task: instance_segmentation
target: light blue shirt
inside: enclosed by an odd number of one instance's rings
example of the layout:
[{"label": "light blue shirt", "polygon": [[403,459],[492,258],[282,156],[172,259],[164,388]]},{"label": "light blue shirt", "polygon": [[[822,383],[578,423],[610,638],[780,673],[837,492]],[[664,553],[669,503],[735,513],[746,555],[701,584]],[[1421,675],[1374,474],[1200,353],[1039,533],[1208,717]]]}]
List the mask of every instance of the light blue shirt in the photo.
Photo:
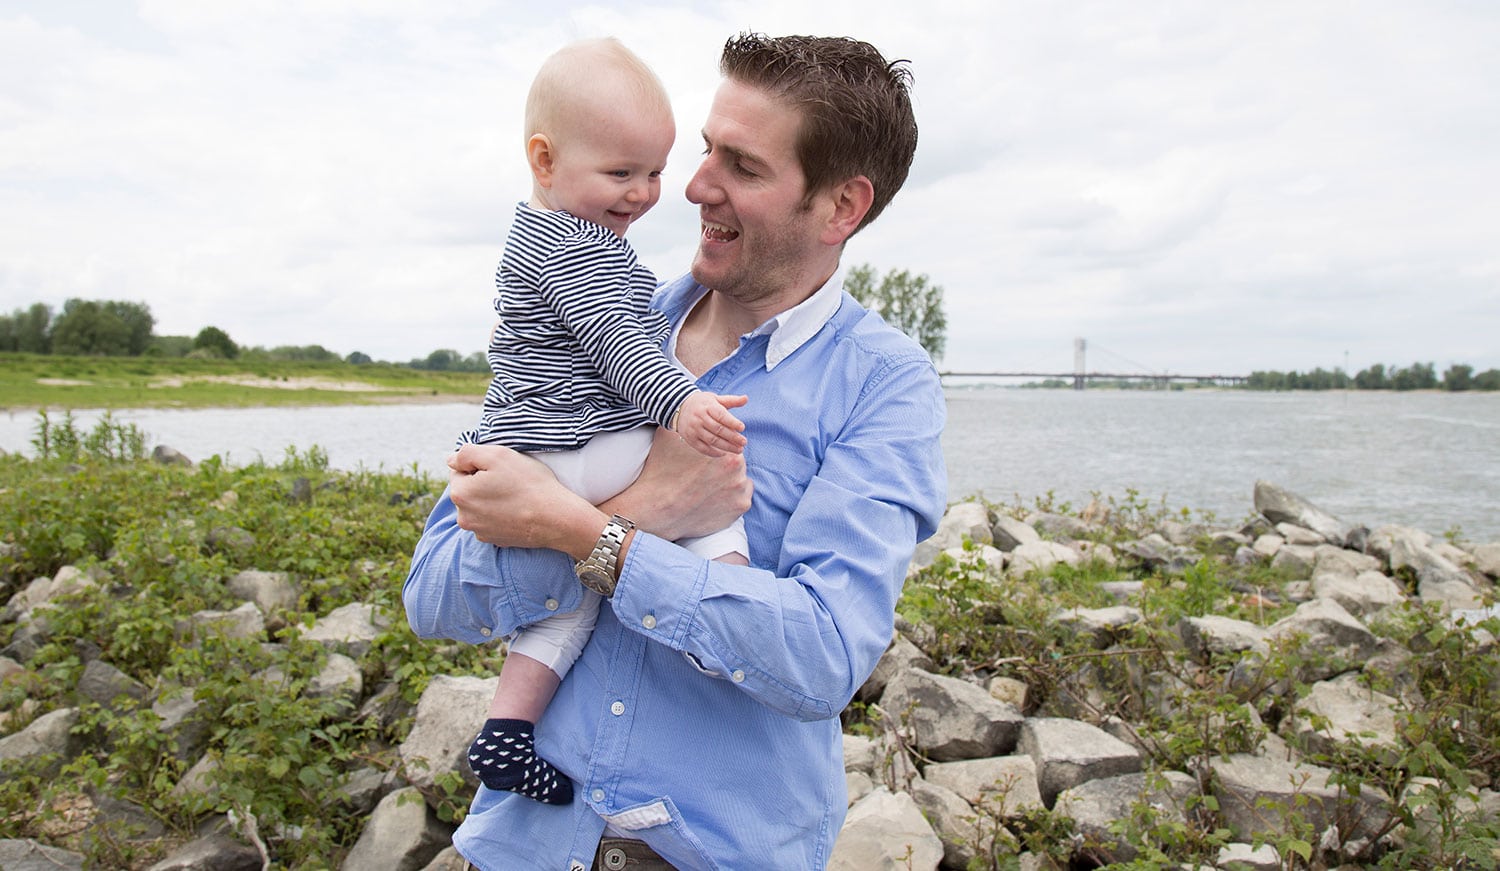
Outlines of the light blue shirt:
[{"label": "light blue shirt", "polygon": [[[847,810],[839,714],[871,672],[892,637],[895,607],[915,544],[933,532],[946,506],[946,473],[939,442],[946,412],[938,374],[921,347],[843,294],[837,277],[808,300],[742,338],[736,351],[698,380],[704,390],[750,397],[736,413],[747,424],[745,457],[755,496],[745,519],[752,565],[743,567],[708,561],[658,537],[638,532],[592,636],[536,729],[539,753],[574,780],[576,800],[562,808],[481,786],[453,841],[462,854],[484,871],[588,869],[605,825],[650,844],[678,869],[764,868],[824,868]],[[403,591],[410,624],[418,635],[481,643],[577,605],[581,589],[568,556],[551,550],[497,549],[457,527],[453,505],[445,493],[428,520]],[[705,292],[686,275],[660,289],[655,303],[675,325]]]}]

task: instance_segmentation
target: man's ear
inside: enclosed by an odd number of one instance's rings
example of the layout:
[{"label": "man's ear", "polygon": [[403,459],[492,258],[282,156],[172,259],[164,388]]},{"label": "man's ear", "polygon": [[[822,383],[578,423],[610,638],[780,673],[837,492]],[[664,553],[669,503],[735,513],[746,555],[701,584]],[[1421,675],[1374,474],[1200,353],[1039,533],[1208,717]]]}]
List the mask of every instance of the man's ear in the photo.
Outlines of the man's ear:
[{"label": "man's ear", "polygon": [[555,153],[548,137],[544,134],[537,133],[532,135],[526,145],[527,157],[531,171],[538,185],[544,188],[549,188],[551,183],[555,164]]},{"label": "man's ear", "polygon": [[871,207],[874,195],[873,186],[867,177],[861,175],[849,179],[835,186],[826,194],[832,205],[832,211],[823,231],[822,241],[831,245],[840,245],[856,231]]}]

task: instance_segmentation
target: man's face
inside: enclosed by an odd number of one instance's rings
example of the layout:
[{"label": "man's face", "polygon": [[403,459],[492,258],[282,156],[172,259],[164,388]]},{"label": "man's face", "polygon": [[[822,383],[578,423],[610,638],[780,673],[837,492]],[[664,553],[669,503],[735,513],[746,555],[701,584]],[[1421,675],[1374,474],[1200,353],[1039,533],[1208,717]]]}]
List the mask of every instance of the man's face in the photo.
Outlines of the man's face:
[{"label": "man's face", "polygon": [[718,90],[703,128],[706,156],[687,186],[686,197],[700,207],[701,235],[691,271],[698,283],[749,305],[791,292],[798,301],[827,279],[829,248],[818,239],[825,209],[816,197],[811,207],[804,207],[805,177],[795,153],[795,140],[801,119],[798,110],[779,103],[757,87],[726,79]]}]

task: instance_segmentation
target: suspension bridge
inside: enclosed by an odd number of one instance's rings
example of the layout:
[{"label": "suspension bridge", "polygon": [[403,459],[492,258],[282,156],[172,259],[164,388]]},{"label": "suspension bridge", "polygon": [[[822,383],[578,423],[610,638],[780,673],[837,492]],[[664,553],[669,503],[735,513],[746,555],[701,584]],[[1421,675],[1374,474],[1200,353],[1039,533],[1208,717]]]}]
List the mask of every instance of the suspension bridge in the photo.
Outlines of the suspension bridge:
[{"label": "suspension bridge", "polygon": [[1206,385],[1242,386],[1249,376],[1216,374],[1196,375],[1151,370],[1147,366],[1128,360],[1105,349],[1095,348],[1108,356],[1115,357],[1138,370],[1125,372],[1089,371],[1086,360],[1087,340],[1081,337],[1074,340],[1074,369],[1069,372],[1021,371],[945,371],[940,374],[944,378],[1036,378],[1062,380],[1070,380],[1074,390],[1084,390],[1090,381],[1137,381],[1150,383],[1154,386],[1163,389],[1174,383],[1188,382]]}]

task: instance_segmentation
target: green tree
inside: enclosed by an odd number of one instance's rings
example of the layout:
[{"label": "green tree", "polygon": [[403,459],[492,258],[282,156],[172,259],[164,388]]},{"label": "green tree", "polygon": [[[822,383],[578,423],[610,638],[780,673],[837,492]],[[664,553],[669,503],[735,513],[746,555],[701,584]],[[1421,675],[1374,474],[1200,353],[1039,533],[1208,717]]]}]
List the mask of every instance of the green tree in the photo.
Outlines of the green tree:
[{"label": "green tree", "polygon": [[42,354],[48,353],[50,349],[49,333],[52,320],[52,309],[43,303],[35,303],[27,309],[17,309],[9,316],[0,316],[0,350]]},{"label": "green tree", "polygon": [[149,347],[155,320],[146,304],[117,301],[93,301],[74,298],[66,301],[62,311],[53,323],[50,336],[52,353],[60,354],[103,356],[139,356]]},{"label": "green tree", "polygon": [[1500,370],[1491,368],[1474,376],[1474,388],[1478,390],[1487,391],[1495,391],[1500,390]]},{"label": "green tree", "polygon": [[1465,364],[1453,364],[1445,371],[1442,381],[1443,389],[1450,391],[1466,391],[1473,388],[1473,367]]},{"label": "green tree", "polygon": [[1395,369],[1391,375],[1391,386],[1398,391],[1435,389],[1438,385],[1433,364],[1429,363],[1414,363],[1411,367],[1404,369]]},{"label": "green tree", "polygon": [[224,330],[214,326],[208,326],[200,330],[193,340],[193,349],[207,351],[215,356],[221,357],[225,359],[233,359],[239,356],[239,347]]},{"label": "green tree", "polygon": [[877,283],[875,269],[867,263],[850,269],[845,281],[845,289],[862,305],[879,314],[889,323],[918,341],[935,361],[940,359],[945,351],[947,322],[943,304],[943,287],[930,283],[927,275],[912,276],[907,270],[890,270]]},{"label": "green tree", "polygon": [[1390,387],[1383,364],[1375,364],[1370,367],[1357,373],[1355,377],[1355,386],[1359,389],[1385,389]]},{"label": "green tree", "polygon": [[345,357],[345,362],[356,365],[365,365],[373,362],[373,360],[369,355],[359,351],[353,351]]}]

